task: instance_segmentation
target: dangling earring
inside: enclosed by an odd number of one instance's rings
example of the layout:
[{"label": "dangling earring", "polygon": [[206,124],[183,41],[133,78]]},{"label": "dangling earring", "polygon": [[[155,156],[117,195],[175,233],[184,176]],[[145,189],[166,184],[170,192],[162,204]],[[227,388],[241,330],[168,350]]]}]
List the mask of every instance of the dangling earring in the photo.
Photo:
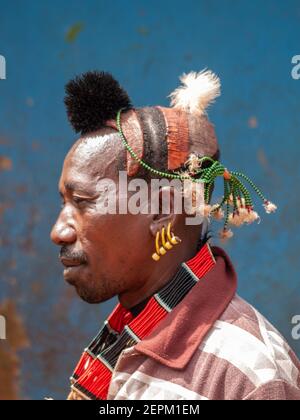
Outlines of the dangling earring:
[{"label": "dangling earring", "polygon": [[181,242],[181,239],[173,234],[172,232],[171,234],[171,223],[168,224],[167,232],[167,236],[168,240],[172,243],[170,244],[176,245]]},{"label": "dangling earring", "polygon": [[159,238],[160,234],[159,230],[156,234],[155,245],[156,252],[152,254],[152,258],[154,261],[158,261],[160,259],[160,255]]},{"label": "dangling earring", "polygon": [[165,227],[162,228],[161,234],[162,246],[160,246],[159,242],[160,236],[160,232],[159,230],[156,234],[155,245],[156,252],[152,254],[152,259],[157,262],[160,258],[160,257],[166,254],[167,250],[173,249],[173,245],[176,245],[181,242],[180,238],[171,233],[171,223],[169,223],[167,229],[167,239],[166,241],[165,234]]},{"label": "dangling earring", "polygon": [[165,235],[165,227],[163,227],[162,230],[162,235],[161,233],[162,239],[162,243],[163,247],[167,250],[169,250],[173,248],[172,244],[171,244],[168,239],[166,242]]}]

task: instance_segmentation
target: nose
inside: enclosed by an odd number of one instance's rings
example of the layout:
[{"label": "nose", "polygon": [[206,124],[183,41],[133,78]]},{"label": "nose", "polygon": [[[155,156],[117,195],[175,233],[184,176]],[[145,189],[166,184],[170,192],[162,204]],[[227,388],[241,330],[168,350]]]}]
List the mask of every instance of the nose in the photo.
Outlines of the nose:
[{"label": "nose", "polygon": [[51,239],[55,244],[60,246],[72,244],[76,242],[77,238],[76,232],[74,227],[70,224],[63,221],[59,218],[53,227],[50,235]]}]

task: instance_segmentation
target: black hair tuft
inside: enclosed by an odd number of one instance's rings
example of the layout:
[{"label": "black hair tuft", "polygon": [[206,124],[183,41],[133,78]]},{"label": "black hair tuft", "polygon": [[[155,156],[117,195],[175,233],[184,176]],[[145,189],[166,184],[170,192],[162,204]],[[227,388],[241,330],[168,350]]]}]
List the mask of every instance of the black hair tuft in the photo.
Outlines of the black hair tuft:
[{"label": "black hair tuft", "polygon": [[75,131],[84,134],[95,131],[103,127],[107,120],[115,118],[119,109],[124,108],[128,109],[132,108],[131,102],[126,91],[123,89],[110,73],[104,72],[95,71],[85,73],[68,82],[65,89],[66,91],[64,102],[66,106],[68,118]]}]

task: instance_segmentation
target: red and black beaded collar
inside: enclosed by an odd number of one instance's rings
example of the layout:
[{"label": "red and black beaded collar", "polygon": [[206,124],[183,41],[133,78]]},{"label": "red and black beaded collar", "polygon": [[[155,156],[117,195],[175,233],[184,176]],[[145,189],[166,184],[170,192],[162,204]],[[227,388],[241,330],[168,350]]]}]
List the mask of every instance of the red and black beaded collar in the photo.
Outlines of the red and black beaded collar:
[{"label": "red and black beaded collar", "polygon": [[73,398],[79,397],[85,399],[106,400],[113,371],[120,355],[123,350],[133,346],[148,336],[154,329],[184,298],[188,293],[197,283],[215,264],[215,260],[208,244],[205,244],[195,257],[185,263],[182,263],[180,268],[172,279],[164,288],[150,298],[143,310],[135,317],[132,312],[126,309],[119,303],[106,321],[98,334],[84,352],[71,378],[71,385]]}]

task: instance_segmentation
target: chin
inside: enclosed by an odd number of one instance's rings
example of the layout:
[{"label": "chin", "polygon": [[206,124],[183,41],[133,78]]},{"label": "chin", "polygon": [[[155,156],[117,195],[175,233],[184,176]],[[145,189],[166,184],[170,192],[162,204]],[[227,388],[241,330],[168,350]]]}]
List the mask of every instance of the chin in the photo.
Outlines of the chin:
[{"label": "chin", "polygon": [[112,298],[114,296],[105,296],[101,294],[99,294],[92,290],[88,290],[87,288],[79,287],[75,286],[76,290],[77,293],[80,298],[87,303],[92,304],[99,304],[104,302]]}]

